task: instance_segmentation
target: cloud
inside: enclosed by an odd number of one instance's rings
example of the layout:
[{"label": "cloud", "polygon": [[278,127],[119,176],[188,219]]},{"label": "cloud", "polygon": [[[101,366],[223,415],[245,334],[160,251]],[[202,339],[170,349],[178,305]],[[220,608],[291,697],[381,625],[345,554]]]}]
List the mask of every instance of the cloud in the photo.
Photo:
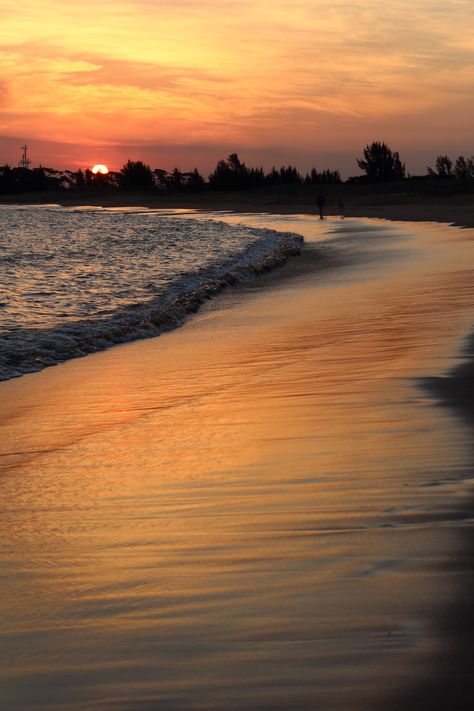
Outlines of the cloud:
[{"label": "cloud", "polygon": [[251,150],[268,146],[289,146],[295,153],[365,143],[375,135],[423,144],[438,131],[439,141],[449,142],[454,133],[467,144],[471,134],[461,117],[472,115],[474,104],[471,89],[474,72],[471,31],[474,21],[474,6],[470,0],[418,0],[396,0],[383,4],[378,0],[293,0],[273,0],[270,10],[265,0],[176,0],[122,0],[60,4],[58,0],[12,2],[4,0],[0,39],[0,76],[8,78],[0,83],[0,127],[4,134],[83,145],[180,145],[185,139],[188,145],[241,146]]}]

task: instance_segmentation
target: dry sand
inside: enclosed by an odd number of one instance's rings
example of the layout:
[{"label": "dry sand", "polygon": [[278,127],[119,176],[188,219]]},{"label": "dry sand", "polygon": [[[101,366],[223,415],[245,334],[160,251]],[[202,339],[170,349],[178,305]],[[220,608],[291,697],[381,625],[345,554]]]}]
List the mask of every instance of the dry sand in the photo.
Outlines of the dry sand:
[{"label": "dry sand", "polygon": [[[472,421],[443,405],[433,385],[458,362],[461,344],[473,320],[472,232],[441,226],[343,220],[323,224],[304,216],[275,220],[257,214],[244,220],[301,232],[309,241],[303,255],[252,288],[231,289],[210,303],[180,329],[156,339],[125,345],[0,385],[3,513],[1,527],[3,548],[2,641],[9,653],[1,671],[3,707],[57,709],[315,709],[345,711],[390,708],[471,710],[472,618],[465,605],[473,588],[470,537],[472,530]],[[329,242],[315,244],[323,229],[331,233]]]}]

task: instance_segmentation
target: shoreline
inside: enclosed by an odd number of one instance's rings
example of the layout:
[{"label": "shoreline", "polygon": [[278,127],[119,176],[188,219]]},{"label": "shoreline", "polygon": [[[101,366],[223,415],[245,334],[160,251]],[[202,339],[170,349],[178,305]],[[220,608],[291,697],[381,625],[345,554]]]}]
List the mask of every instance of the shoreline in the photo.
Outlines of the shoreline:
[{"label": "shoreline", "polygon": [[[212,195],[206,194],[206,206],[202,205],[202,200],[190,200],[188,195],[169,199],[140,194],[116,197],[98,198],[90,201],[77,199],[71,200],[63,200],[53,203],[44,196],[37,196],[37,202],[31,201],[35,195],[26,196],[24,201],[13,201],[0,196],[0,205],[35,205],[58,204],[62,207],[82,207],[86,206],[112,208],[144,207],[150,209],[177,210],[196,210],[200,214],[207,212],[229,212],[235,215],[244,214],[283,216],[300,215],[317,218],[316,212],[309,211],[307,205],[289,204],[266,205],[263,211],[260,206],[237,199],[214,200]],[[436,222],[462,228],[474,228],[474,202],[470,204],[466,202],[461,205],[453,205],[441,207],[430,204],[418,204],[380,205],[376,207],[362,206],[355,208],[346,207],[343,218],[381,219],[396,222]],[[455,408],[462,412],[465,419],[474,421],[474,324],[473,330],[466,335],[467,347],[460,354],[461,364],[450,370],[444,376],[432,378],[428,376],[420,381],[422,385],[440,399],[445,406]],[[296,256],[305,257],[294,252],[268,270],[265,266],[264,271],[271,271],[270,279],[284,277],[283,267]],[[329,206],[326,217],[339,217],[339,213]],[[257,285],[264,287],[262,270],[259,271]],[[200,304],[191,308],[188,313],[193,313],[199,309]],[[11,377],[23,377],[27,372]],[[305,267],[301,265],[301,272],[306,271]],[[106,347],[115,347],[116,343]],[[42,369],[29,372],[41,372]],[[236,283],[233,288],[239,288]],[[7,382],[9,378],[0,382]],[[160,336],[156,334],[152,338]]]},{"label": "shoreline", "polygon": [[[227,196],[224,200],[205,194],[206,204],[200,199],[194,200],[185,195],[169,199],[141,194],[106,198],[63,200],[53,203],[45,196],[39,196],[32,194],[21,200],[7,198],[0,196],[0,205],[37,205],[58,204],[62,207],[92,207],[115,208],[142,207],[150,209],[177,210],[196,210],[200,214],[207,212],[229,212],[235,215],[244,214],[283,216],[300,215],[317,218],[316,211],[310,211],[307,205],[292,203],[260,206],[243,200],[241,196],[232,200]],[[435,222],[461,228],[474,228],[474,200],[460,205],[448,205],[442,206],[424,203],[391,205],[345,207],[343,218],[381,219],[396,222]],[[459,354],[462,361],[460,365],[448,371],[444,376],[433,378],[427,377],[421,380],[421,384],[441,399],[444,405],[455,408],[463,412],[463,416],[469,420],[474,421],[474,326],[473,330],[466,335],[467,347]],[[258,284],[264,285],[261,272],[270,271],[282,276],[282,269],[293,256],[302,256],[295,252],[268,269],[263,267],[258,276]],[[340,213],[329,206],[326,215],[330,217],[339,217]],[[200,305],[190,308],[190,313],[196,312]]]},{"label": "shoreline", "polygon": [[[0,205],[17,204],[58,204],[64,207],[75,207],[84,206],[112,208],[142,207],[152,209],[175,210],[196,210],[206,212],[260,213],[274,215],[288,215],[305,214],[317,217],[312,191],[305,190],[301,196],[297,193],[279,195],[252,191],[234,194],[205,192],[193,195],[152,195],[145,193],[130,193],[118,195],[108,195],[86,194],[68,199],[63,193],[28,194],[13,196],[0,196]],[[347,191],[344,210],[344,217],[354,217],[384,219],[395,221],[436,222],[462,227],[474,227],[474,197],[469,194],[449,196],[445,195],[372,193],[366,190],[355,191],[344,186],[339,186],[339,191]],[[337,186],[332,186],[328,198],[325,214],[329,216],[339,216],[340,212],[337,207]]]}]

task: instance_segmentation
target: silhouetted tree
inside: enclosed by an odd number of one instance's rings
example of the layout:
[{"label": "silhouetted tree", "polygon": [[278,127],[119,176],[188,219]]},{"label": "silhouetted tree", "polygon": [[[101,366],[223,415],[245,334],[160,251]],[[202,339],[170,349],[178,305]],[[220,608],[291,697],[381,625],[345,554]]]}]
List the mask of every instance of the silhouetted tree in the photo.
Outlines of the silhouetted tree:
[{"label": "silhouetted tree", "polygon": [[281,181],[280,172],[275,168],[277,167],[273,166],[270,172],[266,175],[265,182],[269,185],[277,185],[281,183]]},{"label": "silhouetted tree", "polygon": [[32,181],[35,186],[36,184],[38,190],[46,190],[50,189],[63,190],[68,190],[75,185],[75,181],[74,174],[68,170],[58,170],[51,168],[40,167],[32,169]]},{"label": "silhouetted tree", "polygon": [[41,167],[32,169],[21,167],[12,168],[7,165],[0,167],[0,193],[14,194],[25,192],[45,191],[53,189],[59,190],[67,187],[64,178],[63,172]]},{"label": "silhouetted tree", "polygon": [[90,169],[86,169],[84,174],[86,187],[90,188],[93,184],[94,175]]},{"label": "silhouetted tree", "polygon": [[466,180],[470,178],[470,174],[468,162],[464,156],[459,156],[456,161],[454,168],[454,174],[457,180]]},{"label": "silhouetted tree", "polygon": [[237,174],[241,174],[241,173],[246,171],[245,164],[242,164],[236,152],[229,155],[227,160],[227,164],[230,170],[231,170]]},{"label": "silhouetted tree", "polygon": [[120,186],[127,189],[135,190],[139,189],[148,190],[154,188],[153,174],[150,167],[141,161],[131,161],[129,160],[122,168],[120,172]]},{"label": "silhouetted tree", "polygon": [[0,168],[0,193],[5,194],[10,194],[15,192],[15,181],[14,174],[12,168],[6,164]]},{"label": "silhouetted tree", "polygon": [[107,174],[98,173],[93,176],[92,182],[94,189],[104,190],[118,187],[122,178],[121,174],[111,172],[105,173]]},{"label": "silhouetted tree", "polygon": [[72,174],[73,184],[79,190],[87,189],[91,191],[116,189],[122,185],[122,173],[111,171],[105,174],[98,173],[94,174],[89,168],[84,171],[80,170]]},{"label": "silhouetted tree", "polygon": [[473,180],[474,178],[474,156],[469,157],[471,158],[466,159],[467,165],[467,176],[469,180]]},{"label": "silhouetted tree", "polygon": [[161,169],[155,169],[153,172],[153,176],[154,184],[156,188],[162,191],[169,189],[168,180],[168,171]]},{"label": "silhouetted tree", "polygon": [[56,176],[52,176],[47,177],[44,169],[40,167],[41,168],[35,168],[31,170],[31,177],[29,180],[30,186],[33,191],[44,191],[50,189],[53,185],[51,179],[53,177],[59,184],[60,178]]},{"label": "silhouetted tree", "polygon": [[174,167],[173,171],[169,172],[163,169],[154,169],[152,173],[154,183],[157,189],[163,191],[178,191],[187,190],[197,192],[205,189],[206,184],[204,179],[196,168],[191,172],[183,172]]},{"label": "silhouetted tree", "polygon": [[176,166],[168,177],[169,185],[170,190],[180,191],[184,187],[185,181],[185,177],[183,173],[182,173]]},{"label": "silhouetted tree", "polygon": [[401,179],[405,177],[405,165],[401,161],[398,152],[394,152],[384,143],[378,142],[374,142],[366,147],[363,152],[363,159],[357,159],[358,167],[365,172],[368,179],[375,181],[383,181]]},{"label": "silhouetted tree", "polygon": [[311,184],[338,184],[342,182],[340,172],[336,170],[334,171],[327,169],[321,172],[319,172],[313,167],[310,173],[306,175],[305,182]]},{"label": "silhouetted tree", "polygon": [[189,174],[189,177],[187,183],[187,187],[193,192],[199,192],[205,189],[205,181],[203,177],[196,168]]},{"label": "silhouetted tree", "polygon": [[235,177],[228,163],[224,160],[220,160],[217,164],[213,172],[209,176],[208,181],[210,189],[222,189],[235,188]]},{"label": "silhouetted tree", "polygon": [[76,187],[76,173],[69,170],[64,170],[61,175],[61,187],[64,189],[69,190]]},{"label": "silhouetted tree", "polygon": [[75,185],[76,189],[80,190],[84,189],[84,188],[86,184],[86,180],[83,172],[80,168],[75,174]]},{"label": "silhouetted tree", "polygon": [[446,155],[442,156],[438,156],[436,160],[436,168],[437,172],[440,177],[450,177],[454,174],[452,170],[453,166],[451,159]]},{"label": "silhouetted tree", "polygon": [[474,180],[474,156],[467,158],[461,155],[457,159],[454,166],[454,174],[457,180]]},{"label": "silhouetted tree", "polygon": [[232,190],[250,187],[249,175],[249,171],[245,164],[240,161],[236,153],[232,153],[226,160],[220,160],[215,169],[210,175],[208,180],[210,189],[225,190]]},{"label": "silhouetted tree", "polygon": [[249,168],[248,178],[249,186],[252,187],[258,187],[265,184],[265,174],[262,166],[257,168]]},{"label": "silhouetted tree", "polygon": [[453,164],[450,158],[446,155],[441,155],[436,158],[435,169],[434,171],[430,166],[428,169],[428,175],[435,177],[444,178],[448,178],[453,176]]},{"label": "silhouetted tree", "polygon": [[290,166],[286,167],[281,165],[280,172],[280,183],[285,184],[302,183],[303,181],[302,177],[296,168],[297,167]]}]

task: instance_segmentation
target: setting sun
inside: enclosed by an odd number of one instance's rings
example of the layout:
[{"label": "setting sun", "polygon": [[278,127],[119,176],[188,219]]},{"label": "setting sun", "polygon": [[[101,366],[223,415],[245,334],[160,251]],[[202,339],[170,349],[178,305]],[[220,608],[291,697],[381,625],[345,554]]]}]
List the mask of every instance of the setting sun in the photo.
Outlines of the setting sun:
[{"label": "setting sun", "polygon": [[96,164],[92,169],[92,173],[95,174],[108,174],[109,170],[108,170],[107,166],[106,166],[102,164]]}]

